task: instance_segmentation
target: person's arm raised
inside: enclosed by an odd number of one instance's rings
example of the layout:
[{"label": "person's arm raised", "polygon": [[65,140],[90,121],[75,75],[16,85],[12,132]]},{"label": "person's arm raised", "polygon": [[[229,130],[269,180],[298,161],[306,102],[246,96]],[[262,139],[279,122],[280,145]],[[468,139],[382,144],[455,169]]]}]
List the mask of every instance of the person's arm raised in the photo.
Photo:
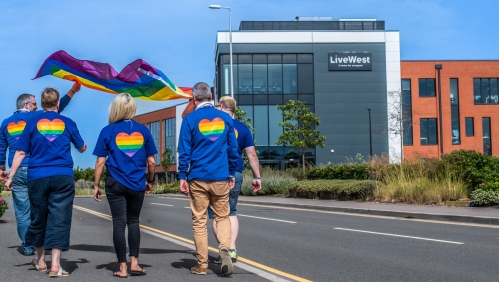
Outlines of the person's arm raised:
[{"label": "person's arm raised", "polygon": [[61,98],[60,100],[59,111],[57,112],[61,113],[64,110],[71,100],[76,92],[78,92],[81,88],[81,84],[80,84],[77,82],[75,82],[71,88],[66,94],[66,95]]}]

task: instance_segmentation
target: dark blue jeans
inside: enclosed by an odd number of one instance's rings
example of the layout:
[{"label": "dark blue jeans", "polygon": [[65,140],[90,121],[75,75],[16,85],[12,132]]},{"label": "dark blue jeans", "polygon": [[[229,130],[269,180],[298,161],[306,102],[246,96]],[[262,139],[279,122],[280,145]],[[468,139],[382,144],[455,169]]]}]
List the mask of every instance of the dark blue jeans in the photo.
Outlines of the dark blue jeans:
[{"label": "dark blue jeans", "polygon": [[61,249],[64,251],[69,249],[70,234],[74,195],[75,195],[74,178],[70,176],[62,176],[53,176],[34,180],[28,182],[28,190],[31,206],[31,223],[26,233],[25,240],[25,244],[36,248],[43,247],[48,250],[55,248]]},{"label": "dark blue jeans", "polygon": [[25,237],[26,233],[31,221],[30,216],[30,205],[28,192],[27,179],[27,167],[19,167],[17,172],[13,179],[12,188],[13,203],[16,219],[18,235],[22,242],[23,250],[25,254],[29,254],[33,252],[33,247],[25,244]]},{"label": "dark blue jeans", "polygon": [[110,207],[112,216],[113,228],[113,241],[116,254],[117,254],[118,262],[126,262],[126,246],[125,229],[128,225],[128,243],[130,254],[128,255],[138,258],[139,254],[140,240],[140,235],[139,218],[145,194],[145,191],[134,191],[127,188],[117,181],[110,175],[106,175],[105,185],[106,197],[108,200]]}]

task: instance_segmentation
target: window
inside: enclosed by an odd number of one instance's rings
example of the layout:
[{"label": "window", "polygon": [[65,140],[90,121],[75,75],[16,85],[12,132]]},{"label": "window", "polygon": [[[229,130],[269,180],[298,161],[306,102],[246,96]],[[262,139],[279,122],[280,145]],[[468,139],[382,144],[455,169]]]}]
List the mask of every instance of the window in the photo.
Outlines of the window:
[{"label": "window", "polygon": [[421,145],[434,145],[438,144],[437,140],[437,119],[435,118],[423,118],[421,119],[420,120],[420,135]]},{"label": "window", "polygon": [[253,89],[252,82],[253,82],[252,73],[252,65],[250,64],[239,64],[238,67],[238,80],[239,78],[238,87],[238,92],[236,93],[243,94],[251,94]]},{"label": "window", "polygon": [[[164,129],[164,139],[163,137],[164,144],[164,148],[168,148],[171,150],[173,158],[176,154],[176,118],[169,118],[171,119],[166,119],[163,121]],[[175,159],[174,157],[174,161],[175,163]]]},{"label": "window", "polygon": [[158,153],[154,155],[155,159],[156,165],[159,165],[160,163],[160,159],[159,155],[160,151],[159,144],[160,146],[160,141],[159,122],[151,122],[153,123],[149,123],[149,129],[151,132],[155,146],[158,152]]},{"label": "window", "polygon": [[483,135],[483,139],[484,155],[488,156],[492,155],[491,139],[491,135],[490,118],[488,117],[483,117],[482,120]]},{"label": "window", "polygon": [[435,79],[433,78],[420,78],[419,81],[419,96],[422,97],[435,97]]},{"label": "window", "polygon": [[474,104],[499,104],[498,80],[497,78],[474,78],[473,80],[474,100]]},{"label": "window", "polygon": [[267,64],[254,64],[253,67],[253,93],[256,94],[266,94],[267,92]]},{"label": "window", "polygon": [[268,67],[268,94],[282,94],[282,64],[269,64]]},{"label": "window", "polygon": [[451,110],[452,140],[452,144],[460,144],[460,127],[459,110],[458,87],[458,79],[452,78],[450,80],[450,96]]},{"label": "window", "polygon": [[472,117],[467,117],[465,118],[466,136],[474,136],[474,118]]},{"label": "window", "polygon": [[283,86],[284,94],[296,94],[297,92],[297,65],[295,64],[283,64]]},{"label": "window", "polygon": [[411,79],[402,79],[402,125],[403,141],[403,145],[413,145],[412,126],[412,112],[411,89]]}]

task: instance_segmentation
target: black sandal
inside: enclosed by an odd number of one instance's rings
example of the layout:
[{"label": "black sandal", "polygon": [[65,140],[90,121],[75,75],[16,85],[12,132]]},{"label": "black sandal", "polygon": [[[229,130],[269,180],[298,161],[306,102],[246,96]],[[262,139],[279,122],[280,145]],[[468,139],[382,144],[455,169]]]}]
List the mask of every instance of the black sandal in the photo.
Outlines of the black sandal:
[{"label": "black sandal", "polygon": [[130,270],[129,272],[131,276],[137,276],[146,275],[146,273],[144,269],[140,269],[142,270]]},{"label": "black sandal", "polygon": [[124,278],[128,278],[128,275],[122,276],[121,276],[119,271],[115,272],[113,274],[114,277]]}]

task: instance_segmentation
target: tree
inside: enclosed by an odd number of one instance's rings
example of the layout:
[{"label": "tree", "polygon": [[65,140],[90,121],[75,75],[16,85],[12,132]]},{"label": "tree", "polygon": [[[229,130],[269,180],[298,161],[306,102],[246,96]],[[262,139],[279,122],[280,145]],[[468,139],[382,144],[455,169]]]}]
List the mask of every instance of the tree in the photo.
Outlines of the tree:
[{"label": "tree", "polygon": [[171,149],[169,148],[164,148],[164,151],[162,155],[161,165],[165,172],[165,176],[167,176],[168,171],[170,167],[174,162],[173,157],[173,153]]},{"label": "tree", "polygon": [[[234,114],[234,118],[247,126],[252,134],[253,136],[254,132],[254,129],[251,124],[251,118],[249,117],[245,118],[246,112],[244,111],[239,107],[238,106],[235,110]],[[246,154],[242,154],[244,165],[245,168],[249,168],[249,163],[248,158]],[[255,145],[255,151],[258,155],[258,150],[256,150],[256,140],[253,140]]]},{"label": "tree", "polygon": [[326,137],[320,135],[320,131],[314,128],[320,124],[320,120],[314,113],[310,112],[308,108],[305,104],[305,102],[290,100],[287,104],[278,106],[278,109],[282,111],[283,121],[278,124],[283,127],[283,132],[279,137],[276,144],[285,146],[290,145],[295,148],[299,149],[302,160],[303,173],[305,174],[305,150],[309,148],[315,148],[319,146],[324,149]]},{"label": "tree", "polygon": [[388,102],[386,105],[388,114],[386,123],[375,132],[383,134],[389,134],[388,138],[393,138],[400,141],[400,157],[393,152],[390,152],[390,160],[393,162],[402,162],[404,153],[403,148],[404,131],[409,133],[412,131],[413,123],[412,116],[417,113],[411,108],[410,99],[411,99],[410,94],[404,92],[400,90],[388,91]]}]

